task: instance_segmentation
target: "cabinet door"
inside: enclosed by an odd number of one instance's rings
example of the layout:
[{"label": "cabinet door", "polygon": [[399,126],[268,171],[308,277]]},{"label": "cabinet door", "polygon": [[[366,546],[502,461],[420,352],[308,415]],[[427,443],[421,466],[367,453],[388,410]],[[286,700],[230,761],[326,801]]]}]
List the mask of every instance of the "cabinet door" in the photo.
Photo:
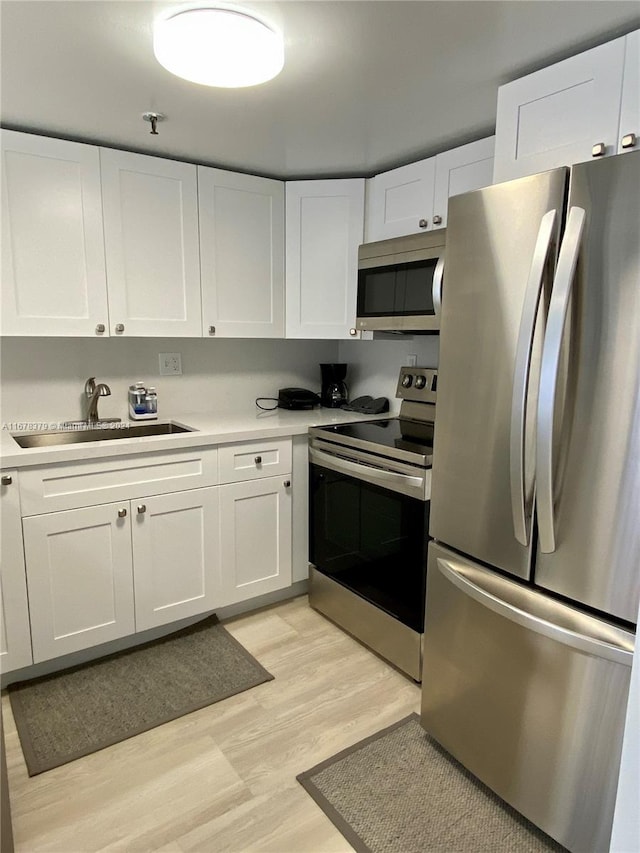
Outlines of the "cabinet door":
[{"label": "cabinet door", "polygon": [[635,150],[640,146],[640,29],[626,36],[625,41],[625,55],[618,146],[619,153]]},{"label": "cabinet door", "polygon": [[108,333],[108,322],[99,155],[96,147],[73,142],[2,130],[2,333],[8,335],[89,336]]},{"label": "cabinet door", "polygon": [[17,471],[2,471],[2,483],[0,490],[0,672],[6,672],[30,665],[33,661],[32,654],[22,534],[18,480]]},{"label": "cabinet door", "polygon": [[284,182],[204,167],[198,167],[198,189],[203,317],[203,335],[220,337],[284,337]]},{"label": "cabinet door", "polygon": [[129,502],[123,502],[23,518],[23,526],[34,662],[47,660],[135,633]]},{"label": "cabinet door", "polygon": [[379,174],[369,180],[367,184],[366,242],[381,240],[428,230],[434,227],[432,221],[436,158],[430,158]]},{"label": "cabinet door", "polygon": [[286,478],[274,477],[220,486],[221,551],[223,571],[224,603],[229,604],[246,600],[291,585],[292,530],[291,525],[291,491]]},{"label": "cabinet door", "polygon": [[100,152],[104,205],[104,222],[111,335],[144,336],[201,336],[200,278],[196,165],[104,148]]},{"label": "cabinet door", "polygon": [[141,499],[131,503],[134,574],[136,631],[140,631],[212,610],[221,604],[218,488],[213,487]]},{"label": "cabinet door", "polygon": [[353,337],[351,331],[355,324],[357,284],[357,249],[363,238],[364,198],[364,179],[286,182],[286,337],[291,338],[304,338],[339,339]]},{"label": "cabinet door", "polygon": [[603,142],[607,154],[616,153],[618,142],[617,138],[622,82],[625,40],[621,38],[582,53],[501,87],[498,93],[494,182],[499,182],[591,159],[593,146]]},{"label": "cabinet door", "polygon": [[432,222],[435,228],[446,227],[447,219],[448,199],[453,196],[485,187],[491,184],[493,179],[495,137],[490,137],[445,152],[436,156],[435,184]]}]

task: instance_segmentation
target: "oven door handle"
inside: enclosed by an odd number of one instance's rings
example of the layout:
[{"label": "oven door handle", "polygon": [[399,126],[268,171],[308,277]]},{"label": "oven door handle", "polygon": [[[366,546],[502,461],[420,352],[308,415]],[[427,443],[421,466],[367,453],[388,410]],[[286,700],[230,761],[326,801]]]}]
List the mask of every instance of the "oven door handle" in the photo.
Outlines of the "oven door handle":
[{"label": "oven door handle", "polygon": [[414,476],[385,470],[360,462],[353,462],[342,457],[335,456],[314,448],[309,448],[309,461],[316,464],[334,471],[351,475],[358,479],[422,500],[426,500],[426,488],[429,478],[430,471],[426,472],[427,476]]}]

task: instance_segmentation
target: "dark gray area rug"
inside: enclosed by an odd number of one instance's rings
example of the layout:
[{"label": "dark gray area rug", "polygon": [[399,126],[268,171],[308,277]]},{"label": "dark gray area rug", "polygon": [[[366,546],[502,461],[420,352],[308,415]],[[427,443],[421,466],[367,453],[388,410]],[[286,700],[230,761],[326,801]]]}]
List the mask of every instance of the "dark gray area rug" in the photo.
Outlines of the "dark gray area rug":
[{"label": "dark gray area rug", "polygon": [[566,850],[506,804],[442,749],[420,726],[418,715],[412,715],[347,749],[298,776],[298,780],[354,848],[361,853],[478,853],[485,850],[494,853],[539,853]]},{"label": "dark gray area rug", "polygon": [[274,678],[225,629],[214,615],[161,639],[61,672],[13,685],[7,688],[29,775],[33,776],[96,751],[265,682]]}]

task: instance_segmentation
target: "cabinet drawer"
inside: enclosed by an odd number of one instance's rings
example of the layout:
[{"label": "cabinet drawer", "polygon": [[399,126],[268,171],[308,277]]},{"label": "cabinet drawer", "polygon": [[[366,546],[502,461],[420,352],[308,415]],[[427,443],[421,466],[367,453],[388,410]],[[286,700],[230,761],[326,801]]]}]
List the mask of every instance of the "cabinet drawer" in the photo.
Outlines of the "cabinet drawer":
[{"label": "cabinet drawer", "polygon": [[20,478],[22,514],[28,516],[134,498],[217,485],[217,448],[197,448],[166,453],[152,453],[119,457],[92,462],[76,462],[25,469]]},{"label": "cabinet drawer", "polygon": [[231,483],[290,473],[292,464],[291,445],[290,439],[256,441],[233,445],[224,445],[219,448],[219,483]]}]

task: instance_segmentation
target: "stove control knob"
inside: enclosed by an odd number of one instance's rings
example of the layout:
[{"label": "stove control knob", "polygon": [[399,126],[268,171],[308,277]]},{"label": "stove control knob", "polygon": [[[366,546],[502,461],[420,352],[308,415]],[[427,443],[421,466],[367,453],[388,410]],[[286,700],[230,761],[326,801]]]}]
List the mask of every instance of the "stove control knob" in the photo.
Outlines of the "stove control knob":
[{"label": "stove control knob", "polygon": [[426,384],[426,377],[421,375],[420,375],[416,377],[415,382],[415,388],[419,390],[424,388]]},{"label": "stove control knob", "polygon": [[401,383],[404,388],[408,388],[412,386],[413,380],[413,376],[410,374],[405,374],[403,378]]}]

